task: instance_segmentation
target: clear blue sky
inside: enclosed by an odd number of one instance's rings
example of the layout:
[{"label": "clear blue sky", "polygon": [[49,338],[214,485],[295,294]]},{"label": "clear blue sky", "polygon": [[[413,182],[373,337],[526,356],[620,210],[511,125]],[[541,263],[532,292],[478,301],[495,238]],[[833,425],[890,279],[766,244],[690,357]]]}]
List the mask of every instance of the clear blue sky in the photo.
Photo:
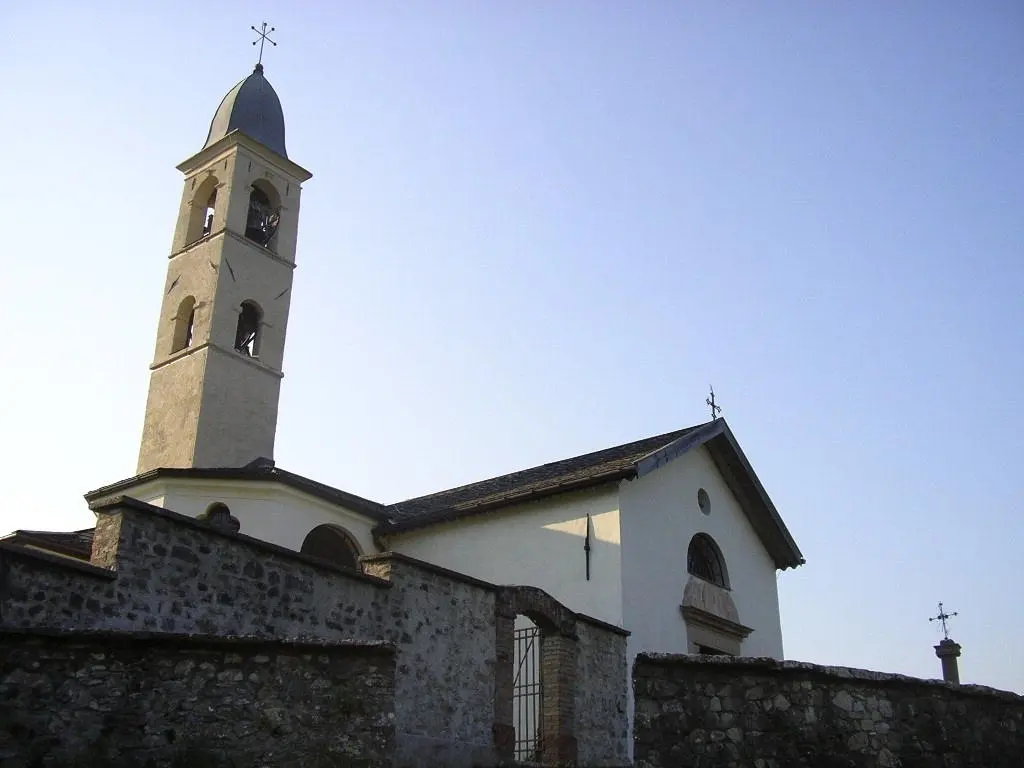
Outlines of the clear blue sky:
[{"label": "clear blue sky", "polygon": [[2,210],[4,255],[1,527],[64,529],[92,524],[80,493],[134,473],[161,290],[181,188],[175,165],[200,148],[218,101],[254,65],[248,25],[271,22],[280,45],[266,54],[267,74],[285,105],[290,156],[316,174],[305,188],[276,458],[281,466],[380,501],[392,501],[704,421],[707,386],[713,383],[734,431],[807,557],[807,565],[779,577],[786,651],[791,658],[936,677],[934,612],[939,599],[961,614],[953,624],[965,680],[1024,692],[1024,471],[1024,301],[1024,5],[1018,2],[588,2],[239,3],[17,3],[0,18]]}]

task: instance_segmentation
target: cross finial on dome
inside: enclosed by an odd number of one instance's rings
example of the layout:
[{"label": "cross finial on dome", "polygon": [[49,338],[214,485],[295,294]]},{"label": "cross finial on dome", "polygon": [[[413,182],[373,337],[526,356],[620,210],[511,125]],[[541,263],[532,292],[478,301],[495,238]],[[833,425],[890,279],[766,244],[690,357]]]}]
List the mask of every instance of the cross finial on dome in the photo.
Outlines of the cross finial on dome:
[{"label": "cross finial on dome", "polygon": [[[277,43],[268,37],[267,23],[263,21],[261,29],[257,29],[254,25],[250,28],[259,35],[259,39],[251,42],[254,46],[259,42],[260,46],[258,62],[255,68],[256,72],[262,73],[262,56],[265,42],[269,42],[276,47]],[[269,32],[274,32],[276,28],[270,27]]]}]

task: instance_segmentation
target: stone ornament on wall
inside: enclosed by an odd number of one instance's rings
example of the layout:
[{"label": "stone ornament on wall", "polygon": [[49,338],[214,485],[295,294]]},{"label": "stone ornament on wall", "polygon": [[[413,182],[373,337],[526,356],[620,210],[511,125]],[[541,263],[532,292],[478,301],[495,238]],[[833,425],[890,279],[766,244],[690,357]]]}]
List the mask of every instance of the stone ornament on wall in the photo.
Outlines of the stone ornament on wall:
[{"label": "stone ornament on wall", "polygon": [[240,521],[230,511],[229,507],[225,504],[221,502],[215,502],[208,507],[205,511],[197,516],[198,520],[205,522],[212,527],[225,532],[236,533],[240,530]]},{"label": "stone ornament on wall", "polygon": [[741,623],[737,608],[729,591],[692,575],[686,584],[680,609],[687,627],[688,649],[691,653],[700,653],[702,648],[708,648],[731,655],[741,655],[742,642],[753,630]]}]

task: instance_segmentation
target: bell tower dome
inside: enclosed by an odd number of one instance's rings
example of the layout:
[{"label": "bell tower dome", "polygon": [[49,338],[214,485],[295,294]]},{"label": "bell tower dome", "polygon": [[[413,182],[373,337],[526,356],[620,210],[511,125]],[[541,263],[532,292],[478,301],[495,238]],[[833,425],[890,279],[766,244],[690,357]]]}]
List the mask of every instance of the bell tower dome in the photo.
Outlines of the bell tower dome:
[{"label": "bell tower dome", "polygon": [[262,64],[257,64],[253,72],[228,92],[222,100],[213,118],[204,149],[235,130],[240,130],[286,159],[285,130],[283,111],[278,96],[265,77]]},{"label": "bell tower dome", "polygon": [[312,175],[286,157],[284,115],[278,97],[258,63],[253,72],[228,92],[215,112],[204,147],[177,167],[185,177],[161,306],[138,468],[139,473],[162,467],[241,467],[260,457],[272,459],[296,246],[301,185]]}]

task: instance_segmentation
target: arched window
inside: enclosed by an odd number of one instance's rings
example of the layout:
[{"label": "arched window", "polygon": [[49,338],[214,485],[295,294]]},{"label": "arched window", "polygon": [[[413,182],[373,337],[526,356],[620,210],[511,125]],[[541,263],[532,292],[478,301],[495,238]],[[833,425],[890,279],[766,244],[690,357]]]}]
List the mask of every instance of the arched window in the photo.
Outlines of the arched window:
[{"label": "arched window", "polygon": [[262,311],[256,303],[248,299],[241,303],[234,346],[237,351],[249,357],[258,357],[261,338]]},{"label": "arched window", "polygon": [[359,570],[358,558],[360,554],[358,546],[352,536],[340,526],[328,524],[324,524],[316,527],[306,536],[301,547],[300,552],[341,567]]},{"label": "arched window", "polygon": [[217,188],[220,182],[215,176],[210,175],[196,188],[191,200],[191,209],[186,238],[186,244],[192,243],[210,234],[212,230],[217,198]]},{"label": "arched window", "polygon": [[280,213],[281,209],[279,196],[274,188],[263,180],[259,180],[252,185],[249,200],[245,237],[264,247],[270,247],[280,222]]},{"label": "arched window", "polygon": [[717,545],[711,537],[706,534],[698,533],[690,541],[687,554],[687,570],[690,574],[723,588],[729,588],[728,577],[724,559]]},{"label": "arched window", "polygon": [[171,351],[173,353],[192,346],[196,299],[192,296],[187,296],[180,302],[174,321],[174,328]]}]

